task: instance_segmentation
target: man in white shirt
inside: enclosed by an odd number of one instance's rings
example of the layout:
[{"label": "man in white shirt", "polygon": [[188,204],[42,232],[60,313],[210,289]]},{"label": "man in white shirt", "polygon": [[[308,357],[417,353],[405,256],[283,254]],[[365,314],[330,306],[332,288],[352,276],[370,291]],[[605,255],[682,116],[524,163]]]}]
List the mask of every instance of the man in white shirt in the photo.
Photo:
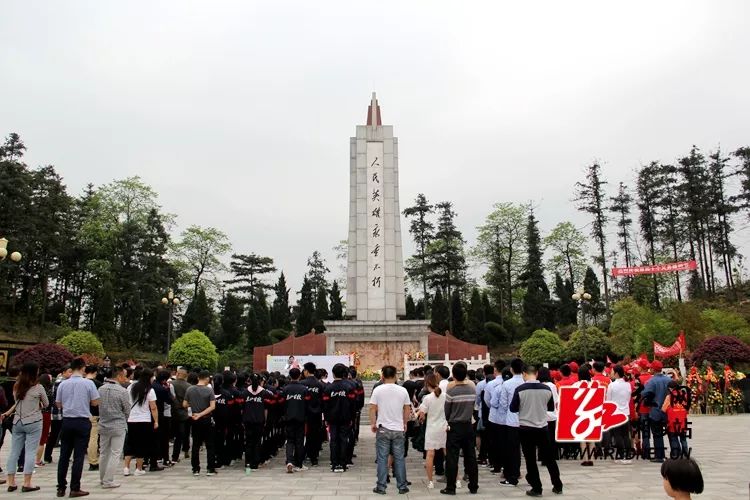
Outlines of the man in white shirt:
[{"label": "man in white shirt", "polygon": [[406,476],[406,471],[404,455],[405,449],[405,434],[407,423],[411,415],[412,407],[407,390],[395,383],[397,379],[397,371],[395,367],[388,365],[382,368],[383,384],[375,388],[371,394],[369,414],[372,432],[376,434],[377,482],[373,492],[379,494],[386,494],[388,470],[388,456],[393,455],[395,476],[399,493],[404,494],[409,492]]},{"label": "man in white shirt", "polygon": [[[632,390],[630,383],[624,380],[624,368],[619,365],[612,368],[612,374],[613,382],[607,387],[606,400],[614,402],[617,406],[617,412],[625,415],[629,417],[630,413],[630,402]],[[625,456],[626,450],[630,449],[629,420],[626,423],[610,430],[611,439],[617,450],[616,457],[618,458],[617,463],[624,464],[629,464],[633,462]]]}]

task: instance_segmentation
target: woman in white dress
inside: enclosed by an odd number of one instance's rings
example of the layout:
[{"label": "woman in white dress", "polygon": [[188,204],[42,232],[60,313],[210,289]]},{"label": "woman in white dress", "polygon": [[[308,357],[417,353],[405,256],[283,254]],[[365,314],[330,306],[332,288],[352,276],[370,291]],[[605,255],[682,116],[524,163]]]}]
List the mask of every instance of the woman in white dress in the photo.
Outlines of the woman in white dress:
[{"label": "woman in white dress", "polygon": [[419,409],[418,415],[421,422],[426,423],[425,441],[426,459],[425,466],[429,489],[434,489],[433,478],[433,467],[435,450],[445,450],[447,433],[446,429],[447,425],[444,408],[445,402],[445,395],[440,389],[438,380],[436,374],[431,374],[425,378],[425,386],[429,392],[423,399]]}]

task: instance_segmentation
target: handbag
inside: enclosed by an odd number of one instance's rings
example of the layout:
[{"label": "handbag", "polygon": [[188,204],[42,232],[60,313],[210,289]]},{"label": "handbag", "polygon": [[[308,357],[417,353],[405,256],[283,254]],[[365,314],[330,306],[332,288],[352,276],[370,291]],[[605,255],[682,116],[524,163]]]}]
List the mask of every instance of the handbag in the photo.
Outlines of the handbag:
[{"label": "handbag", "polygon": [[12,432],[13,422],[15,414],[15,411],[9,415],[2,420],[2,429]]}]

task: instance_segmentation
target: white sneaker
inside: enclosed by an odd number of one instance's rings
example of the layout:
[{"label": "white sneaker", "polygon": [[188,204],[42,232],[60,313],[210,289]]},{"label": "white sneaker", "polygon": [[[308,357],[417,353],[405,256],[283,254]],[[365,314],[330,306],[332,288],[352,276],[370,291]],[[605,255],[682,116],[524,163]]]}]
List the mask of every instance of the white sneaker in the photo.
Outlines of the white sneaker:
[{"label": "white sneaker", "polygon": [[309,469],[307,466],[303,465],[300,467],[294,467],[294,471],[297,472],[310,470]]},{"label": "white sneaker", "polygon": [[619,464],[624,465],[629,465],[633,463],[632,460],[628,460],[622,459],[624,460],[619,460],[615,461]]},{"label": "white sneaker", "polygon": [[112,489],[119,488],[121,485],[119,483],[113,482],[111,483],[103,483],[101,487],[104,489]]},{"label": "white sneaker", "polygon": [[123,468],[123,475],[126,476],[130,476],[131,474],[131,472],[129,468]]},{"label": "white sneaker", "polygon": [[134,476],[141,476],[146,475],[146,471],[142,469],[136,469],[134,473]]},{"label": "white sneaker", "polygon": [[434,486],[433,481],[429,481],[427,487],[429,489],[434,489]]},{"label": "white sneaker", "polygon": [[456,483],[456,487],[457,489],[462,487],[462,484],[460,480],[457,480]]}]

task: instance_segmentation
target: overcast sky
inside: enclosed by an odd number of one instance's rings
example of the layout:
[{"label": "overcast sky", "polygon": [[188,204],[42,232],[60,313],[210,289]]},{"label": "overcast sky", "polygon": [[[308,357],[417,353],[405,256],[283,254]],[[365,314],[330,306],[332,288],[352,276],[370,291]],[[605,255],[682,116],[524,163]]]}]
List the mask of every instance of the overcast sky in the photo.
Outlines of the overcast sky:
[{"label": "overcast sky", "polygon": [[[137,174],[158,191],[164,210],[178,215],[179,229],[193,223],[226,231],[236,252],[272,256],[297,287],[311,251],[321,249],[334,269],[332,246],[348,235],[349,138],[365,120],[371,91],[377,91],[384,123],[394,125],[399,144],[402,208],[421,191],[432,201],[453,200],[461,229],[469,243],[495,201],[534,202],[543,233],[565,219],[585,229],[586,219],[572,205],[573,186],[593,160],[602,161],[612,195],[618,181],[631,181],[634,169],[652,160],[672,162],[695,144],[707,151],[720,145],[727,151],[749,144],[750,75],[748,1],[568,2],[401,2],[312,2],[4,1],[0,17],[0,134],[17,131],[27,144],[29,165],[54,164],[72,192],[78,194],[89,181],[98,185]],[[750,241],[747,229],[737,239]]]}]

